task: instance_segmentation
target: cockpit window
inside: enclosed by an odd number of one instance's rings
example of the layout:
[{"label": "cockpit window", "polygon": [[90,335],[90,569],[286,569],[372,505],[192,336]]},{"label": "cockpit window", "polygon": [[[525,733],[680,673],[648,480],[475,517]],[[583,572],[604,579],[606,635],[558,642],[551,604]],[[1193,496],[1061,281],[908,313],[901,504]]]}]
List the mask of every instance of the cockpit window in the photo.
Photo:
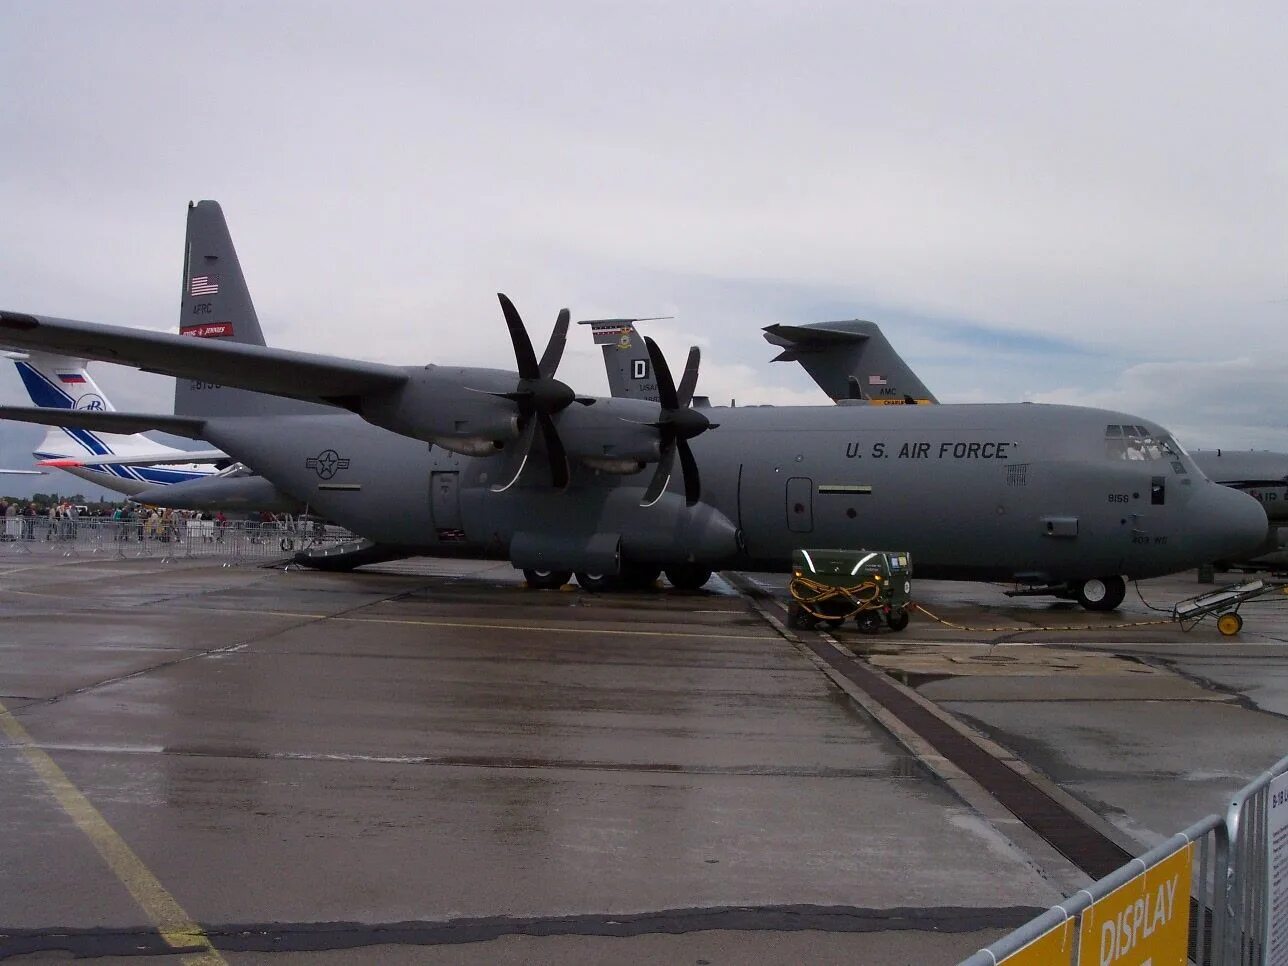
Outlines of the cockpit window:
[{"label": "cockpit window", "polygon": [[1106,429],[1105,447],[1107,456],[1112,459],[1143,461],[1156,461],[1160,460],[1179,461],[1182,451],[1170,436],[1153,434],[1144,426],[1126,424],[1122,425],[1109,424]]}]

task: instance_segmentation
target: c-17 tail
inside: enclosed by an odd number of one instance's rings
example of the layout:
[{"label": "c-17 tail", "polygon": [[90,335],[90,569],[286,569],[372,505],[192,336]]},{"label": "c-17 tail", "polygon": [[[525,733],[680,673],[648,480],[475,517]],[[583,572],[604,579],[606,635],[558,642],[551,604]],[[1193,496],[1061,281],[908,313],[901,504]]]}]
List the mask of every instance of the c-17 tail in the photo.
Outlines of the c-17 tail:
[{"label": "c-17 tail", "polygon": [[934,404],[938,401],[889,343],[875,322],[852,320],[795,325],[775,324],[764,328],[764,338],[772,344],[784,348],[772,361],[795,361],[800,363],[825,393],[835,401],[860,400],[879,405]]}]

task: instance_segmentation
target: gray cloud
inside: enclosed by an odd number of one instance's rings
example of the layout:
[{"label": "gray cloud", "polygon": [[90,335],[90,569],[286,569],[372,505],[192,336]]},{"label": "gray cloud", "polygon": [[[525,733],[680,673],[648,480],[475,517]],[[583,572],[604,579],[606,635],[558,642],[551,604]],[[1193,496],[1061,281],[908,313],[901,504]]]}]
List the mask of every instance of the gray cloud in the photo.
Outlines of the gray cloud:
[{"label": "gray cloud", "polygon": [[[1288,14],[1282,3],[1011,4],[465,4],[223,3],[201,8],[159,3],[52,3],[0,7],[0,213],[0,305],[164,329],[175,323],[184,203],[211,196],[225,205],[267,333],[281,345],[381,359],[495,364],[509,353],[492,292],[509,291],[538,330],[566,303],[580,316],[674,312],[663,346],[677,357],[691,341],[707,344],[711,395],[758,401],[804,401],[812,391],[802,375],[767,365],[760,324],[862,316],[892,325],[891,337],[944,398],[1113,397],[1141,364],[1175,364],[1194,379],[1218,362],[1253,358],[1246,383],[1274,390],[1264,365],[1288,349],[1288,180],[1288,74],[1281,69]],[[1282,405],[1229,385],[1214,387],[1202,425],[1260,445],[1282,445]],[[1177,427],[1192,417],[1197,391],[1140,394],[1144,414]],[[130,406],[168,406],[166,389],[100,373]],[[604,385],[588,346],[566,362],[582,389]],[[3,399],[22,399],[13,380],[0,376]]]}]

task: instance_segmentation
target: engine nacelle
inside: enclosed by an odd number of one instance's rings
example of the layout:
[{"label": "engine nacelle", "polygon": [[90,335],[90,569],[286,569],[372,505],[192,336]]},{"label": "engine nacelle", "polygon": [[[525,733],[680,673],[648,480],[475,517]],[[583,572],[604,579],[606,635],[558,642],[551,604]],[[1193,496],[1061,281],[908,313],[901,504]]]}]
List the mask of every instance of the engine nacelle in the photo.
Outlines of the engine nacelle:
[{"label": "engine nacelle", "polygon": [[430,366],[411,371],[408,382],[393,392],[364,395],[356,404],[356,411],[370,422],[406,436],[438,444],[449,450],[467,455],[492,455],[498,447],[490,445],[493,441],[506,443],[519,437],[519,412],[512,401],[499,395],[514,388],[514,376],[501,371],[480,369],[452,369]]},{"label": "engine nacelle", "polygon": [[489,457],[495,455],[503,449],[504,443],[494,438],[477,436],[465,437],[435,436],[428,441],[433,444],[452,452],[471,457]]},{"label": "engine nacelle", "polygon": [[602,472],[614,475],[632,475],[641,471],[645,465],[644,461],[632,459],[616,459],[600,457],[583,457],[582,462],[591,468]]}]

